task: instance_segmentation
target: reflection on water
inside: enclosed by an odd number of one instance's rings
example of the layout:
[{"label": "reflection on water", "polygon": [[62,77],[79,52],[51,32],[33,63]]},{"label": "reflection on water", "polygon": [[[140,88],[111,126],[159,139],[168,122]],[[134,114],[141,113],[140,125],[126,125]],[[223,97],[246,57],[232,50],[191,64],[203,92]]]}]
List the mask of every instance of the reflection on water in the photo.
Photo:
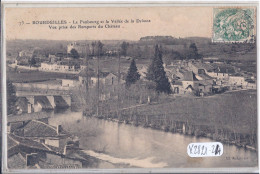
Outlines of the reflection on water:
[{"label": "reflection on water", "polygon": [[[257,166],[257,153],[248,150],[240,149],[232,145],[224,145],[224,154],[220,157],[192,158],[187,155],[187,147],[189,143],[200,142],[210,142],[215,141],[205,138],[197,138],[190,136],[185,136],[181,134],[176,134],[138,127],[92,118],[83,117],[81,112],[73,112],[67,111],[63,113],[57,113],[49,118],[49,124],[56,125],[61,124],[67,130],[76,135],[80,138],[80,144],[81,148],[85,149],[85,153],[105,161],[113,164],[120,163],[126,164],[132,167],[253,167]],[[110,165],[109,167],[114,167]]]}]

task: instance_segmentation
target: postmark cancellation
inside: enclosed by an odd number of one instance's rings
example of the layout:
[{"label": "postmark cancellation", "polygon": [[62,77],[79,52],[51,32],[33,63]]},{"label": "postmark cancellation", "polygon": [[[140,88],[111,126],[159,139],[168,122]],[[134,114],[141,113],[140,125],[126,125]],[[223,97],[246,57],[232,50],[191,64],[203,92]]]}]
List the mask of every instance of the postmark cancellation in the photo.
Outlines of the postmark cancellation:
[{"label": "postmark cancellation", "polygon": [[255,20],[255,9],[253,8],[214,8],[213,11],[213,30],[212,41],[215,42],[222,42],[231,43],[238,42],[251,43],[255,42],[255,34],[254,34],[256,29]]}]

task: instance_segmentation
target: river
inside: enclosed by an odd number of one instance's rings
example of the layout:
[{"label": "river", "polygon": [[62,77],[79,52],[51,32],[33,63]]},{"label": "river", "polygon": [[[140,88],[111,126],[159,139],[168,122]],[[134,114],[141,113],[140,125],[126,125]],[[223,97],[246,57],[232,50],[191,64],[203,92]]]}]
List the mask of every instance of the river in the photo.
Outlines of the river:
[{"label": "river", "polygon": [[189,168],[196,167],[253,167],[257,166],[257,153],[243,148],[239,148],[233,145],[224,144],[224,154],[220,157],[191,158],[187,154],[187,147],[189,143],[200,142],[212,142],[213,140],[206,138],[198,138],[175,133],[166,132],[155,130],[149,128],[137,127],[131,125],[119,124],[115,122],[94,118],[84,117],[81,112],[72,112],[67,110],[61,113],[52,114],[51,118],[49,118],[49,124],[57,126],[56,125],[60,124],[68,131],[76,135],[80,138],[80,147],[84,150],[86,154],[96,157],[102,161],[98,166],[100,168],[129,167],[144,167],[148,168],[157,167],[161,168],[166,167],[182,168],[189,167]]}]

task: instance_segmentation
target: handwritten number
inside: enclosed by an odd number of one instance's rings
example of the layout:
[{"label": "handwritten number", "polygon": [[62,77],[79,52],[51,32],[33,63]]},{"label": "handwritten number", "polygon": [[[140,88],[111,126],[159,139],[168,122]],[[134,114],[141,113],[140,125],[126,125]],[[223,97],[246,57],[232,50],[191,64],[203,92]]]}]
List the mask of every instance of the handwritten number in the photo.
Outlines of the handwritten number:
[{"label": "handwritten number", "polygon": [[212,145],[212,153],[214,153],[215,147],[215,145]]},{"label": "handwritten number", "polygon": [[217,145],[215,150],[215,154],[216,156],[219,152],[220,155],[221,149],[219,146],[220,145]]}]

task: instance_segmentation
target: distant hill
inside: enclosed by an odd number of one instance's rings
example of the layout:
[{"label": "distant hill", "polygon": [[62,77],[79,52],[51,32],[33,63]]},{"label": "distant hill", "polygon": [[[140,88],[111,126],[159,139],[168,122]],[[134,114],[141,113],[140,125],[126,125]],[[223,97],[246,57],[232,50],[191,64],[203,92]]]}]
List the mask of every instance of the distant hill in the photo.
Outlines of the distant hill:
[{"label": "distant hill", "polygon": [[[128,56],[145,59],[149,59],[153,56],[154,48],[154,44],[159,44],[163,46],[165,53],[171,56],[170,52],[176,52],[173,54],[179,54],[185,55],[186,50],[189,49],[190,44],[195,43],[199,53],[204,57],[218,57],[224,59],[238,60],[247,61],[256,61],[256,43],[237,43],[233,44],[229,43],[212,43],[211,38],[201,37],[195,37],[177,38],[170,36],[147,36],[141,37],[139,41],[122,40],[101,40],[104,45],[103,50],[116,50],[120,49],[120,44],[124,41],[130,43],[128,50]],[[59,52],[66,52],[68,44],[76,41],[54,40],[7,40],[7,58],[16,57],[19,51],[24,50],[31,48],[38,48],[43,49],[47,53],[53,54]],[[91,46],[92,40],[80,40],[76,43],[83,44],[87,44]]]}]

